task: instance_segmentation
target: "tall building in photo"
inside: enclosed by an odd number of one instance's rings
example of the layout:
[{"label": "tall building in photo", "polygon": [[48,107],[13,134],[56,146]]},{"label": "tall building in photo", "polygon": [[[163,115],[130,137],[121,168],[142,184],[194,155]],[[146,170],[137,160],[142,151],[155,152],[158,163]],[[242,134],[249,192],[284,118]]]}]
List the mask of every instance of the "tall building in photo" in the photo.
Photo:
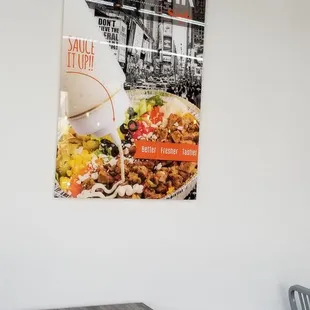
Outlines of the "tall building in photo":
[{"label": "tall building in photo", "polygon": [[[203,58],[204,41],[205,27],[197,25],[193,25],[192,29],[191,38],[191,56],[197,57],[199,58]],[[193,20],[205,23],[206,0],[195,0],[195,5],[192,11],[193,16]],[[202,74],[202,68],[203,62],[196,59],[192,59],[190,65],[190,71],[192,79],[201,82]]]},{"label": "tall building in photo", "polygon": [[[166,74],[170,74],[172,72],[173,68],[173,59],[172,55],[173,49],[173,26],[172,19],[168,18],[162,18],[162,24],[161,22],[162,32],[162,48],[161,48],[163,52],[162,60],[163,64],[162,69],[162,73]],[[163,0],[159,2],[160,6],[161,4],[162,14],[168,15],[169,10],[173,9],[173,3],[167,0]]]},{"label": "tall building in photo", "polygon": [[159,41],[159,17],[155,16],[154,19],[153,30],[152,34],[154,39],[153,48],[154,50],[158,50],[159,48],[158,49]]},{"label": "tall building in photo", "polygon": [[[154,15],[150,14],[144,13],[144,26],[148,29],[151,34],[153,33]],[[144,3],[144,9],[150,11],[154,11],[154,4],[148,1]]]},{"label": "tall building in photo", "polygon": [[[195,5],[193,9],[193,20],[203,22],[205,21],[205,13],[206,7],[205,9],[206,4],[206,0],[195,0]],[[203,45],[204,43],[204,27],[196,25],[193,25],[193,43],[196,44]]]},{"label": "tall building in photo", "polygon": [[[148,41],[146,45],[149,50],[157,50],[158,48],[158,16],[155,15],[156,9],[156,1],[152,0],[152,1],[149,0],[144,2],[144,10],[147,10],[144,14],[144,19],[143,23],[146,30],[147,29],[149,36]],[[153,68],[155,64],[154,61],[154,53],[150,51],[146,52],[146,59],[148,66],[151,66],[153,72]]]}]

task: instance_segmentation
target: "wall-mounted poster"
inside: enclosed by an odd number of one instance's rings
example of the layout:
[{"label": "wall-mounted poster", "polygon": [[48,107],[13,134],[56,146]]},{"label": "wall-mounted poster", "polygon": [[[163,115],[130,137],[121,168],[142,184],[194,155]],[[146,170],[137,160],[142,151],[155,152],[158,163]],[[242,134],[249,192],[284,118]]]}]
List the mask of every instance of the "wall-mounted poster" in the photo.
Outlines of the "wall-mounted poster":
[{"label": "wall-mounted poster", "polygon": [[196,199],[196,189],[197,185],[203,57],[206,0],[151,0],[147,1],[131,0],[116,1],[64,0],[63,42],[62,47],[61,78],[61,91],[58,124],[57,152],[54,196],[60,198],[163,199],[173,199],[186,200]]}]

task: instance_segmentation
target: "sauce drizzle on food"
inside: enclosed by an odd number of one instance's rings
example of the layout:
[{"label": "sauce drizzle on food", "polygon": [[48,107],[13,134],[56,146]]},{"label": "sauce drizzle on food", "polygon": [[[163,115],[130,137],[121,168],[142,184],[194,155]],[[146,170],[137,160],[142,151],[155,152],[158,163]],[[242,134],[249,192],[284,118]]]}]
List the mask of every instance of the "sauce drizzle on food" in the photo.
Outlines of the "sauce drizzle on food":
[{"label": "sauce drizzle on food", "polygon": [[134,186],[128,185],[120,185],[121,180],[119,182],[115,184],[118,186],[114,193],[112,195],[106,196],[101,192],[97,192],[96,190],[101,189],[106,189],[104,185],[100,184],[96,184],[91,190],[84,190],[80,195],[79,193],[78,198],[102,198],[106,199],[111,198],[115,198],[118,194],[120,197],[124,197],[126,193],[127,196],[131,196],[136,193],[140,195],[143,191],[143,186],[138,184],[132,185]]},{"label": "sauce drizzle on food", "polygon": [[[97,183],[93,186],[91,190],[84,190],[76,197],[81,198],[114,198],[118,195],[121,197],[127,196],[131,196],[136,193],[140,195],[143,191],[143,186],[138,184],[132,185],[134,186],[128,185],[120,185],[125,182],[125,173],[124,154],[123,149],[121,145],[118,146],[120,156],[121,178],[121,180],[114,184],[112,188],[108,189],[104,184]],[[97,190],[102,190],[107,196]]]}]

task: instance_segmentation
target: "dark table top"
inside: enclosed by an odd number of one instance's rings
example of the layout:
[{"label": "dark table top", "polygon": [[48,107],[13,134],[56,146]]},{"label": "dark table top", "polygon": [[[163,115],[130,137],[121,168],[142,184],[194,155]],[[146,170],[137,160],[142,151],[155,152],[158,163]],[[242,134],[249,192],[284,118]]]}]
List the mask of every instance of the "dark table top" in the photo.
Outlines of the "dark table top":
[{"label": "dark table top", "polygon": [[74,308],[56,309],[52,309],[55,310],[152,310],[151,308],[142,303],[136,303],[132,304],[128,304],[112,305],[100,306],[80,307]]}]

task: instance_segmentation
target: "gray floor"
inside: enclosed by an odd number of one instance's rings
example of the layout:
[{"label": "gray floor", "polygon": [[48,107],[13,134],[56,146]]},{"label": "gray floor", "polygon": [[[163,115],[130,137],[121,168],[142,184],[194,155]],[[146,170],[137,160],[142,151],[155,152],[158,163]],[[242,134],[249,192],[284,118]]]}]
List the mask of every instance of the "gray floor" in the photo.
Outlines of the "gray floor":
[{"label": "gray floor", "polygon": [[98,306],[82,307],[74,308],[56,309],[52,309],[55,310],[154,310],[144,304],[140,303],[136,303],[134,304],[130,304],[116,305]]}]

